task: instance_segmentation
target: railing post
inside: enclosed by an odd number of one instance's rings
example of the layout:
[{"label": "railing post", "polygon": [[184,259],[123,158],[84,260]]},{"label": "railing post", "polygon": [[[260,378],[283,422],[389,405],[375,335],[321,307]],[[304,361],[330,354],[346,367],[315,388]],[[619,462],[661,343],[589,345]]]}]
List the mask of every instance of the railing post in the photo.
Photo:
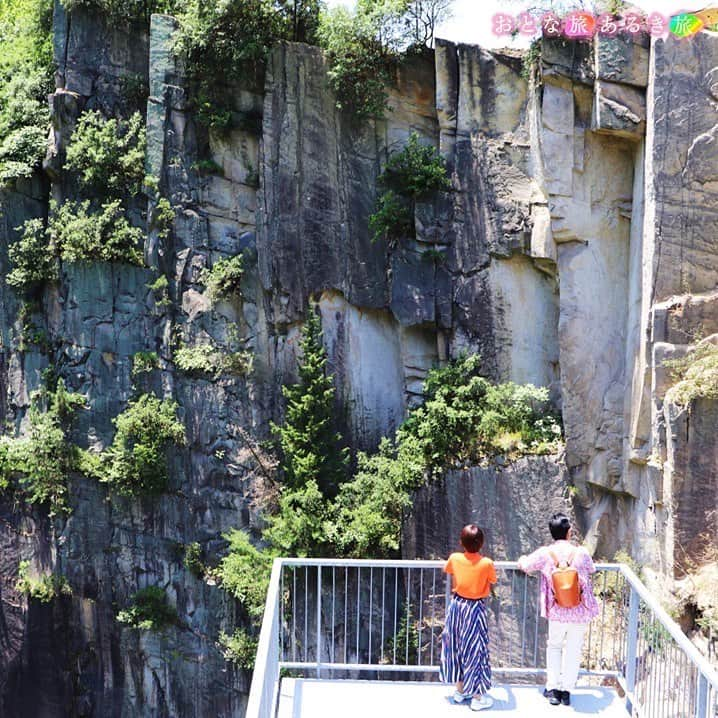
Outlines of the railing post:
[{"label": "railing post", "polygon": [[320,679],[321,672],[320,668],[322,644],[321,639],[321,615],[322,601],[321,578],[322,566],[317,566],[317,595],[316,636],[317,655],[316,656],[317,664],[316,673],[316,677]]},{"label": "railing post", "polygon": [[707,678],[703,675],[699,673],[697,685],[696,705],[695,718],[714,718],[708,714],[708,701],[709,687]]},{"label": "railing post", "polygon": [[626,639],[627,643],[626,652],[626,685],[629,696],[628,709],[632,714],[632,699],[634,695],[636,683],[637,651],[638,631],[639,609],[639,595],[629,583],[630,588],[629,611]]}]

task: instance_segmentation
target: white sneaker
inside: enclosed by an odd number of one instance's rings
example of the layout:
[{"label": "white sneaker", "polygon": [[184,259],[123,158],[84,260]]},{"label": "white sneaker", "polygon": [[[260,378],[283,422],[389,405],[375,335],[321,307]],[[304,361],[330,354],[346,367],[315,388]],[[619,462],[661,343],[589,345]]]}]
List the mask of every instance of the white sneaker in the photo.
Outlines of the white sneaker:
[{"label": "white sneaker", "polygon": [[478,711],[488,709],[492,707],[494,702],[492,698],[488,695],[484,695],[479,698],[472,698],[470,707],[472,711]]},{"label": "white sneaker", "polygon": [[459,704],[471,699],[471,695],[462,693],[457,690],[452,694],[452,699],[454,703]]}]

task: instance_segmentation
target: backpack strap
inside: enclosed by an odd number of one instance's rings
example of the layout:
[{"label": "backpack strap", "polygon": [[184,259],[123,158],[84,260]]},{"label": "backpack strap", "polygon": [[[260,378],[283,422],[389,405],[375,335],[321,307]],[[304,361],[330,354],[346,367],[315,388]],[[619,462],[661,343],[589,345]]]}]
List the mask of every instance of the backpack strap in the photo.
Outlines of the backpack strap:
[{"label": "backpack strap", "polygon": [[[562,564],[554,550],[549,549],[548,553],[553,562],[555,567],[558,567]],[[566,566],[568,567],[572,566],[577,551],[575,547],[573,547],[568,557],[566,562]]]}]

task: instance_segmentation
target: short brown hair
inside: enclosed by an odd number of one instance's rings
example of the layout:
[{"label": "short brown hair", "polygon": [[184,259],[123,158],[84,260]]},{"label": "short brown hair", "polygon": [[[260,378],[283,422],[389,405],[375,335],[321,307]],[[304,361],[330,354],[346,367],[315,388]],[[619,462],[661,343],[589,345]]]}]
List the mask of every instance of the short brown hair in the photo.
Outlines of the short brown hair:
[{"label": "short brown hair", "polygon": [[473,524],[468,524],[462,529],[460,539],[462,545],[468,553],[477,553],[482,548],[484,541],[484,535],[481,529],[477,526]]}]

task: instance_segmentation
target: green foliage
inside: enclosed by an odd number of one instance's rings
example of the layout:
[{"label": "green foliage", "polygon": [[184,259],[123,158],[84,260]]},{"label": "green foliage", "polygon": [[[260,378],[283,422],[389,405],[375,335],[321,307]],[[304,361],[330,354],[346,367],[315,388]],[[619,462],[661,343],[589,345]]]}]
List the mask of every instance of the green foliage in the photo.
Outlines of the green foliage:
[{"label": "green foliage", "polygon": [[39,166],[46,152],[49,118],[46,97],[52,86],[52,0],[1,0],[0,5],[0,187],[17,179],[30,177]]},{"label": "green foliage", "polygon": [[38,75],[18,75],[7,82],[5,87],[0,91],[0,186],[21,178],[29,178],[40,165],[47,149],[47,143],[49,112],[45,105],[37,98],[46,86],[44,78]]},{"label": "green foliage", "polygon": [[508,454],[510,459],[526,454],[557,450],[561,439],[560,425],[549,404],[546,389],[510,384],[495,385],[479,375],[480,361],[479,356],[469,356],[430,372],[425,383],[425,403],[411,412],[397,432],[395,443],[384,440],[376,454],[370,456],[359,454],[357,475],[344,485],[330,510],[330,537],[335,550],[343,555],[364,556],[395,554],[399,547],[402,518],[411,505],[411,492],[418,488],[429,478],[440,475],[448,468],[478,463],[497,453]]},{"label": "green foliage", "polygon": [[670,370],[674,383],[668,392],[666,398],[681,407],[687,407],[696,400],[702,398],[714,399],[718,398],[718,345],[706,341],[700,343],[683,358],[665,361],[664,366]]},{"label": "green foliage", "polygon": [[[301,347],[302,362],[299,368],[299,383],[283,387],[282,392],[287,402],[283,426],[271,425],[278,438],[282,459],[281,465],[285,485],[292,490],[301,490],[313,484],[324,496],[333,497],[344,479],[348,460],[348,451],[340,448],[342,436],[334,430],[334,389],[332,377],[326,374],[327,355],[322,342],[321,322],[317,313],[310,307],[302,333]],[[300,501],[309,501],[311,497],[302,497]]]},{"label": "green foliage", "polygon": [[382,556],[397,554],[400,548],[400,533],[402,518],[411,505],[411,497],[407,487],[417,484],[424,467],[419,461],[415,468],[416,474],[408,462],[397,460],[396,450],[388,439],[384,439],[375,455],[359,454],[357,472],[353,479],[343,484],[335,503],[331,534],[332,542],[342,556],[366,557],[375,554]]},{"label": "green foliage", "polygon": [[392,79],[391,70],[397,59],[376,36],[376,29],[366,16],[358,11],[352,11],[342,5],[322,13],[319,33],[320,43],[326,52],[329,63],[328,75],[330,84],[335,94],[337,106],[349,110],[358,121],[374,117],[382,117],[386,109],[387,96],[386,87]]},{"label": "green foliage", "polygon": [[31,292],[47,281],[55,281],[58,277],[58,271],[57,262],[52,249],[48,247],[48,240],[42,219],[35,218],[26,221],[22,227],[18,228],[21,232],[21,236],[19,240],[9,246],[8,253],[12,269],[6,278],[8,284],[23,292]]},{"label": "green foliage", "polygon": [[221,649],[226,660],[242,668],[249,670],[254,669],[255,658],[258,645],[258,640],[252,637],[247,630],[238,628],[231,634],[224,632],[220,633],[218,641]]},{"label": "green foliage", "polygon": [[56,253],[66,262],[94,261],[119,262],[140,265],[144,264],[141,244],[144,236],[142,230],[131,225],[125,216],[121,200],[117,199],[105,203],[97,210],[92,210],[90,200],[79,202],[51,203],[51,217],[45,229],[41,219],[30,219],[19,229],[22,233],[20,239],[9,248],[9,257],[13,267],[7,278],[8,283],[22,291],[31,292],[46,282],[56,280],[58,276]]},{"label": "green foliage", "polygon": [[274,41],[282,36],[281,16],[271,0],[229,0],[224,2],[190,2],[180,15],[181,29],[177,39],[177,49],[185,58],[190,75],[201,78],[212,67],[215,74],[220,67],[223,73],[231,74],[242,69],[244,63],[248,61],[256,62],[264,59]]},{"label": "green foliage", "polygon": [[247,533],[239,530],[233,530],[224,535],[229,545],[227,554],[213,573],[224,590],[240,602],[249,620],[249,630],[240,627],[231,634],[222,632],[219,637],[219,644],[226,659],[248,670],[253,667],[257,644],[257,638],[264,611],[272,564],[272,552],[254,547]]},{"label": "green foliage", "polygon": [[423,199],[438,191],[446,191],[452,188],[448,178],[445,163],[434,147],[422,144],[417,133],[412,131],[406,145],[402,150],[391,155],[388,160],[385,169],[378,179],[379,184],[402,195],[416,199]]},{"label": "green foliage", "polygon": [[55,387],[45,388],[33,393],[29,413],[29,428],[27,436],[19,438],[1,437],[0,445],[0,483],[7,485],[10,476],[17,476],[28,503],[48,506],[50,516],[69,512],[67,501],[67,478],[77,465],[77,448],[67,440],[67,435],[73,414],[77,408],[84,405],[84,396],[67,392],[63,380],[59,379]]},{"label": "green foliage", "polygon": [[170,202],[165,197],[160,197],[155,204],[150,219],[150,228],[157,231],[159,239],[164,240],[168,238],[170,234],[171,228],[175,218],[175,212]]},{"label": "green foliage", "polygon": [[91,210],[90,199],[80,203],[66,202],[61,205],[51,204],[52,212],[47,232],[51,246],[57,247],[64,262],[92,261],[119,262],[142,266],[144,262],[141,247],[144,235],[141,229],[130,224],[125,215],[121,200],[115,199],[104,204],[97,210]]},{"label": "green foliage", "polygon": [[161,307],[171,306],[171,301],[169,297],[169,282],[166,275],[159,275],[156,280],[146,286],[153,292],[153,293],[156,304]]},{"label": "green foliage", "polygon": [[118,622],[132,628],[143,630],[159,631],[178,623],[178,617],[176,609],[169,605],[165,591],[160,586],[150,586],[140,590],[132,596],[131,604],[125,609],[118,612],[117,617]]},{"label": "green foliage", "polygon": [[406,198],[400,196],[391,189],[378,196],[374,212],[369,219],[369,229],[373,242],[382,239],[390,243],[394,243],[406,237],[411,237],[415,234],[414,219],[411,204]]},{"label": "green foliage", "polygon": [[186,545],[184,551],[183,565],[191,574],[197,578],[201,578],[204,576],[206,569],[202,560],[202,546],[197,542],[193,542]]},{"label": "green foliage", "polygon": [[415,615],[411,605],[405,601],[401,609],[399,624],[395,635],[388,638],[383,651],[385,663],[394,664],[394,663],[412,665],[417,665],[419,657],[419,622]]},{"label": "green foliage", "polygon": [[522,60],[522,66],[521,75],[525,80],[530,81],[534,67],[538,64],[541,58],[542,46],[540,37],[532,41]]},{"label": "green foliage", "polygon": [[400,151],[391,155],[382,174],[378,178],[378,185],[384,188],[384,192],[378,197],[374,214],[370,216],[369,225],[374,240],[382,238],[388,241],[394,241],[404,237],[413,237],[414,233],[413,223],[415,203],[428,198],[437,192],[451,190],[451,185],[444,162],[434,147],[422,145],[416,132],[412,132],[405,147]]},{"label": "green foliage", "polygon": [[146,135],[142,114],[136,112],[126,121],[115,118],[105,119],[100,112],[91,110],[82,114],[73,133],[67,150],[66,169],[77,174],[81,189],[91,196],[110,197],[138,194],[142,189],[145,172]]},{"label": "green foliage", "polygon": [[271,569],[271,556],[265,551],[261,551],[254,546],[245,532],[238,530],[233,530],[223,536],[229,543],[229,552],[221,561],[217,570],[217,575],[224,589],[241,602],[248,615],[251,619],[260,620],[263,614]]},{"label": "green foliage", "polygon": [[68,12],[74,12],[83,9],[98,11],[107,16],[110,21],[138,21],[143,20],[148,23],[151,13],[173,13],[180,3],[178,0],[62,0],[62,4]]},{"label": "green foliage", "polygon": [[191,0],[184,3],[183,10],[179,13],[180,27],[176,40],[176,49],[183,58],[189,74],[194,81],[197,117],[202,124],[218,130],[226,130],[236,125],[240,120],[231,106],[225,78],[246,75],[249,69],[263,62],[276,40],[287,39],[312,42],[316,31],[319,7],[319,0],[231,0],[204,2]]},{"label": "green foliage", "polygon": [[285,486],[281,490],[277,512],[266,517],[268,526],[265,530],[264,537],[274,548],[284,555],[294,556],[329,555],[332,547],[329,538],[334,533],[331,521],[333,507],[322,492],[315,479],[308,479],[304,485],[299,487]]},{"label": "green foliage", "polygon": [[112,444],[99,458],[93,466],[92,460],[87,460],[85,466],[102,481],[110,484],[113,489],[124,495],[155,495],[166,490],[168,482],[167,452],[171,446],[182,446],[185,442],[184,426],[176,418],[177,404],[169,400],[161,400],[152,394],[144,394],[129,403],[127,409],[115,418],[116,433]]},{"label": "green foliage", "polygon": [[133,110],[146,111],[146,103],[149,96],[149,87],[147,81],[142,75],[136,74],[128,74],[120,78],[120,91],[126,107]]},{"label": "green foliage", "polygon": [[241,283],[244,273],[243,256],[241,253],[233,257],[221,259],[214,263],[211,269],[204,269],[200,276],[200,282],[206,286],[206,294],[212,303],[235,295],[239,295],[241,291]]},{"label": "green foliage", "polygon": [[[21,229],[22,235],[9,251],[13,269],[8,278],[12,285],[25,291],[36,289],[43,283],[58,278],[55,255],[67,262],[90,261],[122,262],[143,266],[142,247],[144,232],[131,224],[127,217],[124,198],[138,194],[143,187],[146,140],[142,116],[136,112],[127,122],[115,119],[105,120],[98,111],[87,111],[80,117],[67,150],[66,169],[76,174],[81,194],[87,197],[84,201],[51,203],[49,223],[45,229],[39,219],[29,219]],[[168,231],[168,217],[171,211],[166,200],[159,200],[153,220],[163,233]]]},{"label": "green foliage", "polygon": [[382,117],[386,110],[387,96],[386,87],[392,82],[394,69],[408,51],[432,45],[436,23],[448,16],[449,0],[358,0],[353,11],[342,5],[322,12],[318,34],[319,44],[325,49],[329,63],[328,78],[336,96],[338,108],[348,108],[359,122],[372,117]]},{"label": "green foliage", "polygon": [[548,453],[556,449],[561,438],[560,423],[549,405],[547,389],[510,383],[495,385],[480,375],[480,359],[476,354],[461,359],[447,366],[430,372],[425,383],[425,403],[411,413],[396,435],[400,443],[408,437],[414,438],[429,470],[435,473],[453,465],[462,465],[478,462],[496,453],[515,455]]},{"label": "green foliage", "polygon": [[211,343],[192,346],[182,346],[176,350],[173,357],[176,366],[180,371],[193,376],[205,376],[216,380],[224,375],[246,375],[251,371],[252,363],[252,355],[246,351],[224,352]]},{"label": "green foliage", "polygon": [[8,489],[15,464],[15,459],[13,451],[15,445],[11,438],[4,436],[0,436],[0,494]]},{"label": "green foliage", "polygon": [[42,353],[49,353],[52,347],[51,341],[44,327],[38,327],[34,320],[38,317],[42,316],[43,308],[41,303],[35,299],[24,299],[20,305],[17,316],[18,322],[20,329],[18,337],[17,348],[18,352],[24,352],[28,351],[31,345],[37,347]]},{"label": "green foliage", "polygon": [[41,603],[49,603],[59,596],[72,594],[71,587],[64,576],[53,574],[45,574],[38,577],[34,577],[30,575],[30,563],[27,561],[21,561],[18,568],[18,579],[15,585],[15,590],[30,599],[38,601]]},{"label": "green foliage", "polygon": [[159,364],[159,355],[155,352],[136,352],[132,358],[132,368],[131,373],[133,377],[139,376],[141,374],[148,373],[158,368]]},{"label": "green foliage", "polygon": [[22,238],[11,248],[10,257],[13,267],[9,279],[13,286],[28,291],[57,278],[56,255],[66,262],[91,261],[121,262],[143,265],[142,247],[144,231],[129,222],[125,206],[125,198],[140,192],[143,184],[146,141],[142,117],[137,112],[126,122],[115,119],[105,120],[99,112],[89,111],[81,115],[68,147],[65,168],[76,174],[80,193],[86,197],[83,201],[68,201],[60,205],[51,202],[49,219],[46,229],[38,219],[28,220],[22,228]]},{"label": "green foliage", "polygon": [[[308,320],[303,333],[300,384],[286,389],[288,404],[284,426],[274,428],[280,435],[284,481],[277,504],[267,517],[264,537],[274,550],[285,555],[316,555],[383,556],[396,554],[400,545],[402,519],[411,505],[411,493],[432,477],[441,475],[449,468],[477,464],[498,453],[513,459],[526,454],[540,454],[559,449],[562,430],[544,389],[510,383],[496,385],[480,375],[480,357],[468,356],[427,374],[424,405],[412,410],[396,434],[395,442],[384,439],[375,455],[359,454],[357,472],[351,480],[344,480],[343,464],[336,461],[338,436],[331,431],[333,389],[330,378],[324,375],[326,359],[322,346],[319,319],[315,315]],[[322,466],[334,456],[336,463]],[[322,477],[322,469],[330,472]]]}]

